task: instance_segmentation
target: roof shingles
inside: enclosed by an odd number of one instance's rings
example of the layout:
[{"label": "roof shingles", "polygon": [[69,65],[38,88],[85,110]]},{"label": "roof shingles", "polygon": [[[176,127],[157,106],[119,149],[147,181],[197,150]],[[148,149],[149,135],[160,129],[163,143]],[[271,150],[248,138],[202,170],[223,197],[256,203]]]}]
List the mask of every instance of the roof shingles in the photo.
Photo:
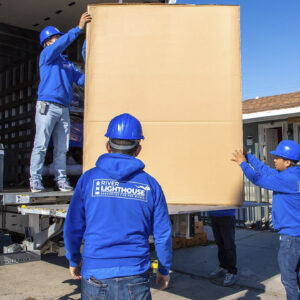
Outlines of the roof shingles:
[{"label": "roof shingles", "polygon": [[284,109],[298,107],[300,106],[300,92],[294,92],[292,93],[284,94],[264,97],[256,99],[251,99],[244,101],[243,100],[242,106],[243,114],[252,113],[271,110]]}]

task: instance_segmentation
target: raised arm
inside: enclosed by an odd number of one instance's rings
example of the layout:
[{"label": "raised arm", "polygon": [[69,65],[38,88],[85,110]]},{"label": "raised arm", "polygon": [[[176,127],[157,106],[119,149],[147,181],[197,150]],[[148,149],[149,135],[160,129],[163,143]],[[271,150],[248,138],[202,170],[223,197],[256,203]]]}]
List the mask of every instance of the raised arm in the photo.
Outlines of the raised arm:
[{"label": "raised arm", "polygon": [[256,157],[249,153],[245,154],[247,155],[245,156],[243,151],[241,150],[235,150],[232,154],[233,156],[231,160],[235,162],[239,165],[241,165],[241,163],[246,162],[246,164],[248,159],[248,163],[255,169],[256,173],[267,175],[274,175],[278,173],[275,169],[271,168],[256,158]]},{"label": "raised arm", "polygon": [[46,63],[50,63],[58,57],[83,31],[87,23],[91,22],[92,19],[90,15],[86,12],[81,15],[81,17],[78,26],[70,30],[59,38],[52,44],[48,46],[43,50],[41,55],[43,59],[42,58],[42,62]]},{"label": "raised arm", "polygon": [[49,64],[53,62],[60,54],[62,54],[65,49],[78,37],[81,32],[81,31],[78,26],[77,27],[70,30],[59,38],[52,44],[48,46],[42,51],[41,56],[41,63]]},{"label": "raised arm", "polygon": [[250,181],[256,185],[266,189],[278,192],[285,193],[296,193],[298,188],[297,185],[298,180],[293,180],[293,178],[289,176],[287,176],[285,172],[279,172],[275,170],[278,173],[270,175],[264,174],[259,173],[252,169],[247,162],[242,162],[240,165],[245,175]]},{"label": "raised arm", "polygon": [[278,173],[279,172],[275,169],[268,166],[264,163],[262,162],[254,156],[252,154],[248,153],[246,157],[251,166],[255,169],[257,173],[268,175],[274,175]]}]

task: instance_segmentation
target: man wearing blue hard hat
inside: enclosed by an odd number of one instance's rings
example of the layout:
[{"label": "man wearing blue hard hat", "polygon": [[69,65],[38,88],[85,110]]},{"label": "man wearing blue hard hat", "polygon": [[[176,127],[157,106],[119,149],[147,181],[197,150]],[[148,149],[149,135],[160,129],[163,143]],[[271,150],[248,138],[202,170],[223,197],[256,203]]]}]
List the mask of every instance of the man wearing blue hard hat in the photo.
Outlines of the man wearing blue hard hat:
[{"label": "man wearing blue hard hat", "polygon": [[[85,172],[80,178],[76,186],[68,211],[64,227],[64,237],[66,252],[66,256],[69,261],[71,274],[74,279],[82,279],[82,299],[94,299],[98,296],[105,295],[105,299],[124,300],[128,299],[145,300],[151,300],[149,279],[150,257],[148,240],[149,235],[153,234],[159,265],[156,279],[161,289],[165,289],[168,285],[170,279],[169,274],[172,250],[172,234],[167,205],[162,189],[156,180],[144,171],[145,164],[135,157],[141,152],[140,140],[144,139],[141,124],[137,119],[129,114],[121,114],[110,121],[105,136],[109,138],[106,144],[108,153],[101,155],[98,159],[95,167]],[[83,240],[84,246],[82,255],[79,251]],[[82,262],[81,274],[79,268]]]},{"label": "man wearing blue hard hat", "polygon": [[233,154],[232,160],[239,164],[245,175],[250,181],[259,186],[273,191],[272,213],[273,227],[279,232],[280,248],[278,254],[278,261],[281,273],[281,279],[286,291],[288,300],[299,300],[298,283],[299,283],[300,251],[300,166],[295,165],[300,159],[300,147],[295,141],[285,140],[280,142],[275,151],[269,151],[274,155],[275,169],[266,165],[249,153],[244,157],[242,150],[236,150]]},{"label": "man wearing blue hard hat", "polygon": [[40,82],[38,90],[38,95],[35,120],[36,126],[36,132],[30,166],[30,188],[32,192],[40,192],[44,190],[42,182],[42,172],[46,153],[51,136],[54,147],[53,154],[54,174],[57,187],[60,191],[70,191],[73,189],[70,185],[67,179],[66,168],[66,156],[69,146],[70,125],[69,106],[73,97],[73,83],[83,87],[85,77],[75,67],[62,53],[84,30],[86,23],[91,22],[91,16],[85,12],[81,17],[78,26],[72,29],[65,34],[61,32],[56,28],[52,26],[48,26],[41,31],[40,36],[40,42],[43,49],[40,55],[39,65],[40,71]]}]

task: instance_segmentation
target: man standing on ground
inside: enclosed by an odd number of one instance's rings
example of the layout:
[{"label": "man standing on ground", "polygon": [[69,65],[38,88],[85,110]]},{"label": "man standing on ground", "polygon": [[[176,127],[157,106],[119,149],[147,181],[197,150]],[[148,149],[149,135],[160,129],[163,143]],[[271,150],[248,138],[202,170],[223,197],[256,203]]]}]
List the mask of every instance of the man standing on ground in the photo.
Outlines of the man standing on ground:
[{"label": "man standing on ground", "polygon": [[[148,241],[149,235],[153,234],[159,265],[156,279],[161,289],[167,288],[170,279],[169,274],[172,249],[172,239],[171,226],[167,206],[163,192],[157,181],[143,170],[145,166],[136,156],[141,152],[140,140],[144,139],[140,122],[130,114],[122,114],[111,120],[105,135],[109,140],[106,144],[108,153],[100,156],[95,167],[84,173],[79,180],[69,207],[64,227],[64,239],[72,277],[76,279],[82,278],[82,300],[107,295],[105,299],[122,300],[130,299],[151,300],[149,279],[150,257]],[[81,258],[80,249],[83,240],[84,242],[84,250]],[[79,268],[82,260],[81,275]]]},{"label": "man standing on ground", "polygon": [[54,145],[53,156],[54,174],[57,187],[59,191],[70,191],[73,189],[70,185],[67,179],[66,168],[66,156],[69,146],[70,125],[69,106],[73,97],[73,83],[83,87],[85,78],[84,74],[80,73],[75,67],[62,53],[84,30],[86,23],[91,22],[91,16],[85,12],[81,17],[78,26],[65,34],[61,32],[53,26],[49,26],[43,29],[40,35],[40,43],[44,48],[40,56],[39,66],[40,70],[40,82],[38,90],[38,99],[36,107],[36,115],[35,119],[36,127],[36,132],[30,166],[30,188],[32,192],[40,192],[44,190],[42,182],[42,174],[44,163],[46,153],[51,136]]},{"label": "man standing on ground", "polygon": [[211,279],[222,279],[222,284],[225,286],[230,286],[234,284],[237,280],[237,275],[236,260],[237,262],[235,239],[235,225],[236,221],[235,217],[236,211],[235,209],[227,209],[229,210],[210,211],[209,214],[211,220],[211,224],[215,241],[218,247],[218,253],[219,267],[209,275]]},{"label": "man standing on ground", "polygon": [[300,159],[300,147],[296,142],[289,140],[285,140],[280,142],[275,151],[269,151],[274,156],[275,169],[268,166],[249,153],[244,157],[242,150],[236,150],[233,154],[232,160],[238,164],[242,169],[246,177],[253,183],[263,188],[273,191],[272,212],[272,217],[274,229],[278,230],[280,243],[278,255],[278,261],[281,274],[281,280],[285,288],[288,300],[299,300],[299,292],[298,288],[299,280],[300,254],[300,166],[295,165]]}]

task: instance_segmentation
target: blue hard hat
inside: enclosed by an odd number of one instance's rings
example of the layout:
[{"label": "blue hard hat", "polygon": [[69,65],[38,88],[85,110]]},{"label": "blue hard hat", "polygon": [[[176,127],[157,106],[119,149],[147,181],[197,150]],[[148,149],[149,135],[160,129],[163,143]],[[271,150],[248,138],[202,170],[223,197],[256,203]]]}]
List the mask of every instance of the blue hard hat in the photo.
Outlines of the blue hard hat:
[{"label": "blue hard hat", "polygon": [[40,36],[40,42],[41,46],[44,46],[44,42],[52,36],[55,35],[64,35],[64,33],[60,32],[56,27],[52,26],[47,26],[41,31]]},{"label": "blue hard hat", "polygon": [[287,159],[295,161],[299,161],[300,159],[300,147],[296,142],[289,140],[284,140],[280,142],[277,147],[276,150],[272,151],[270,151],[270,155],[271,154]]},{"label": "blue hard hat", "polygon": [[112,139],[138,140],[143,139],[144,139],[142,128],[140,121],[131,115],[127,113],[124,113],[112,119],[109,124],[105,136]]}]

